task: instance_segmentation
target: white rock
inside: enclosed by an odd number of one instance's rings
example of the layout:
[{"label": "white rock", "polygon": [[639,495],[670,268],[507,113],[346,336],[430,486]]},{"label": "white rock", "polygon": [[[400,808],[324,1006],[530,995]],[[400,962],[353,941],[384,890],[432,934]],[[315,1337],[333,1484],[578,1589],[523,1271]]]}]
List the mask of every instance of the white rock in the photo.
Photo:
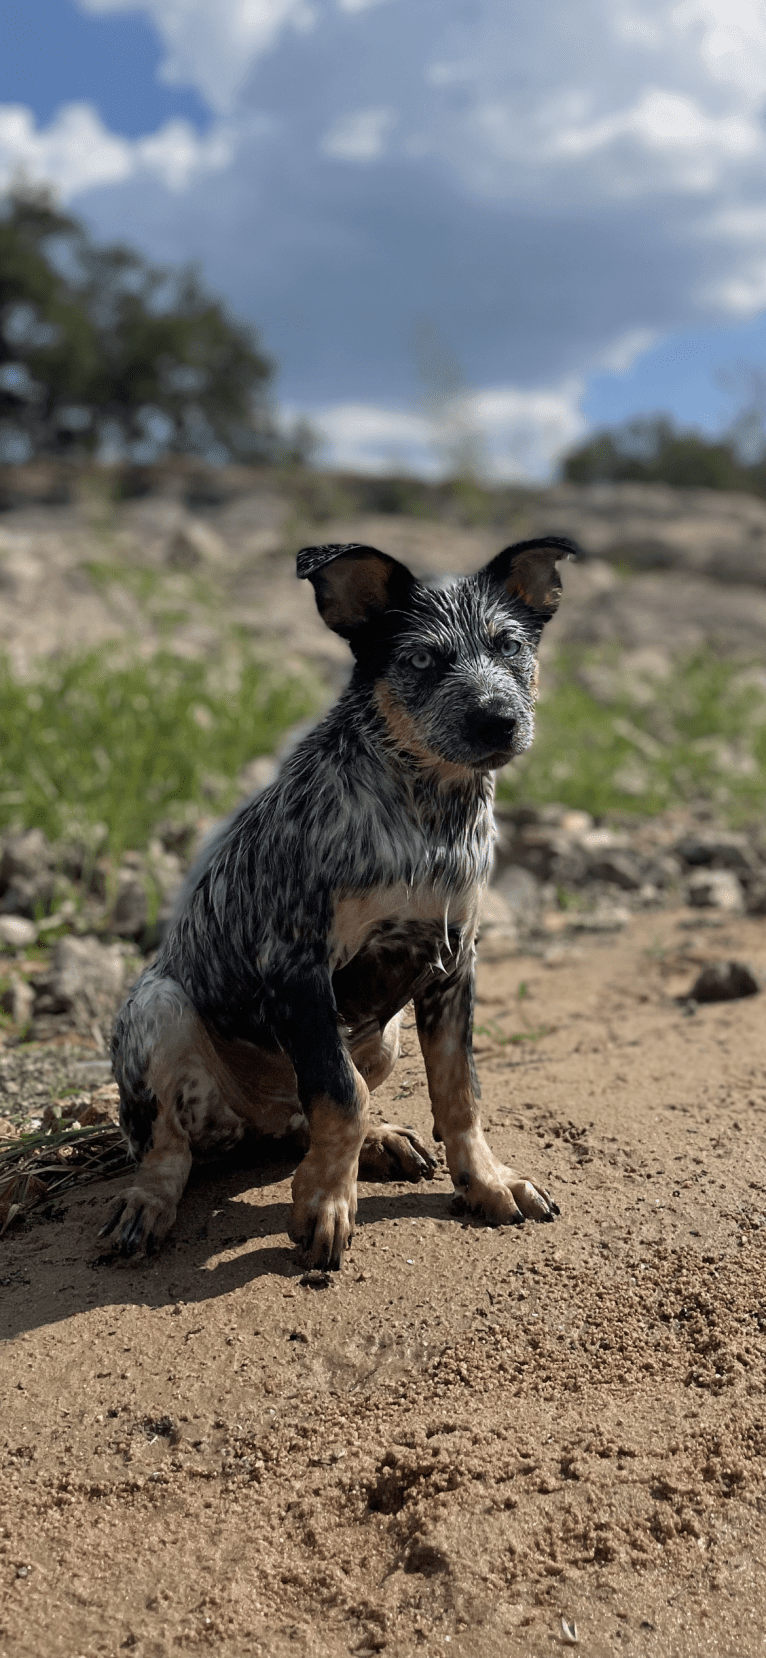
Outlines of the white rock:
[{"label": "white rock", "polygon": [[17,949],[24,949],[34,944],[37,937],[37,928],[34,922],[21,915],[0,915],[0,946],[5,946]]},{"label": "white rock", "polygon": [[689,905],[696,907],[708,907],[732,913],[742,913],[745,906],[744,894],[741,882],[731,870],[705,870],[694,873],[690,878],[687,890]]}]

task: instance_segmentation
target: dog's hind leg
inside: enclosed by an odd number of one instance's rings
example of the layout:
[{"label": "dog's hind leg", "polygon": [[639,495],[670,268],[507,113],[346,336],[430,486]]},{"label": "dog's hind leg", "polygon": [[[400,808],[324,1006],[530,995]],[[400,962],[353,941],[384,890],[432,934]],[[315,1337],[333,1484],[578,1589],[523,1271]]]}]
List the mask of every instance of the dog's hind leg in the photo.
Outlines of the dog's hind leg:
[{"label": "dog's hind leg", "polygon": [[187,996],[175,981],[158,977],[148,970],[117,1017],[112,1046],[114,1071],[120,1090],[120,1123],[139,1166],[135,1182],[122,1194],[100,1235],[112,1237],[113,1245],[128,1254],[142,1253],[159,1245],[171,1227],[192,1165],[192,1146],[221,1146],[237,1142],[244,1127],[222,1100],[214,1054],[207,1035]]},{"label": "dog's hind leg", "polygon": [[[432,1179],[438,1165],[431,1150],[412,1127],[384,1122],[369,1125],[359,1156],[359,1174],[369,1180],[409,1180]],[[399,1054],[401,1014],[396,1014],[381,1031],[376,1027],[373,1032],[350,1044],[351,1058],[372,1093],[391,1074]]]},{"label": "dog's hind leg", "polygon": [[472,1054],[473,963],[465,957],[452,973],[436,977],[415,998],[417,1026],[428,1079],[436,1136],[444,1142],[449,1169],[456,1189],[469,1209],[480,1212],[493,1224],[522,1223],[526,1218],[550,1222],[559,1210],[546,1190],[495,1159],[481,1128],[478,1099],[479,1091]]}]

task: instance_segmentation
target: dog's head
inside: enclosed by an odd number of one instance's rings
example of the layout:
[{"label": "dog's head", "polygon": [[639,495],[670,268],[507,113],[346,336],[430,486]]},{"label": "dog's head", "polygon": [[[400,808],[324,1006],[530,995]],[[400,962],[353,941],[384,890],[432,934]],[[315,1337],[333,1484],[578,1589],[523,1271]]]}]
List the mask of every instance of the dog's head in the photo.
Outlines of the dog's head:
[{"label": "dog's head", "polygon": [[529,747],[533,737],[537,650],[543,626],[557,610],[562,587],[556,561],[579,553],[576,544],[566,538],[550,536],[511,545],[475,575],[437,586],[418,581],[402,563],[373,548],[355,544],[304,548],[298,555],[298,576],[312,580],[319,611],[327,625],[348,640],[357,662],[356,679],[367,682],[380,715],[395,746],[427,762],[483,772],[495,769]]}]

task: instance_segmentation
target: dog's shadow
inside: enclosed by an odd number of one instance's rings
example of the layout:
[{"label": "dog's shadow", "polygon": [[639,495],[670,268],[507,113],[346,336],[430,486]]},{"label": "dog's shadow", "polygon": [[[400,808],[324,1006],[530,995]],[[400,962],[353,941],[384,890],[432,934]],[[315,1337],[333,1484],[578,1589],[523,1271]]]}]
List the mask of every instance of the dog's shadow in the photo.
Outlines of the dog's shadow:
[{"label": "dog's shadow", "polygon": [[[97,1234],[131,1176],[81,1189],[61,1205],[42,1207],[4,1241],[6,1258],[0,1262],[0,1313],[4,1336],[11,1337],[96,1309],[125,1305],[155,1307],[202,1304],[271,1277],[296,1285],[307,1268],[287,1234],[290,1205],[290,1179],[303,1153],[279,1141],[265,1150],[263,1140],[212,1161],[195,1163],[171,1234],[156,1255],[130,1260],[115,1254]],[[389,1220],[449,1219],[454,1196],[450,1181],[443,1175],[434,1182],[358,1183],[357,1229]]]}]

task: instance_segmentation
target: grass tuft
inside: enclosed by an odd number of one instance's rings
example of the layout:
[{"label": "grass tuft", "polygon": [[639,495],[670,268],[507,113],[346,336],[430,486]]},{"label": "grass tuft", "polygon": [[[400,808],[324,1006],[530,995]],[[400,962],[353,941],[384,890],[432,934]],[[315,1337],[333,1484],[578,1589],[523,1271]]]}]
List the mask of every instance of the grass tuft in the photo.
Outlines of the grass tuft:
[{"label": "grass tuft", "polygon": [[225,810],[234,802],[236,774],[249,759],[272,752],[287,728],[318,706],[319,688],[307,673],[289,675],[263,663],[236,643],[216,661],[185,660],[164,649],[147,661],[129,657],[114,646],[41,665],[32,681],[19,682],[6,661],[0,661],[0,827],[39,827],[53,840],[70,837],[74,829],[103,824],[111,853],[144,846],[159,818],[181,803],[205,801],[206,809]]},{"label": "grass tuft", "polygon": [[557,802],[601,816],[611,813],[654,815],[677,803],[710,801],[719,816],[733,822],[750,822],[762,813],[766,754],[766,673],[761,664],[746,665],[722,658],[709,648],[677,661],[662,678],[626,668],[614,651],[569,646],[546,666],[533,748],[499,776],[499,798],[541,804]]},{"label": "grass tuft", "polygon": [[52,1200],[76,1184],[123,1174],[133,1166],[124,1137],[116,1125],[104,1124],[91,1127],[74,1127],[52,1133],[44,1130],[24,1134],[11,1141],[0,1141],[0,1236],[15,1221],[44,1199]]}]

